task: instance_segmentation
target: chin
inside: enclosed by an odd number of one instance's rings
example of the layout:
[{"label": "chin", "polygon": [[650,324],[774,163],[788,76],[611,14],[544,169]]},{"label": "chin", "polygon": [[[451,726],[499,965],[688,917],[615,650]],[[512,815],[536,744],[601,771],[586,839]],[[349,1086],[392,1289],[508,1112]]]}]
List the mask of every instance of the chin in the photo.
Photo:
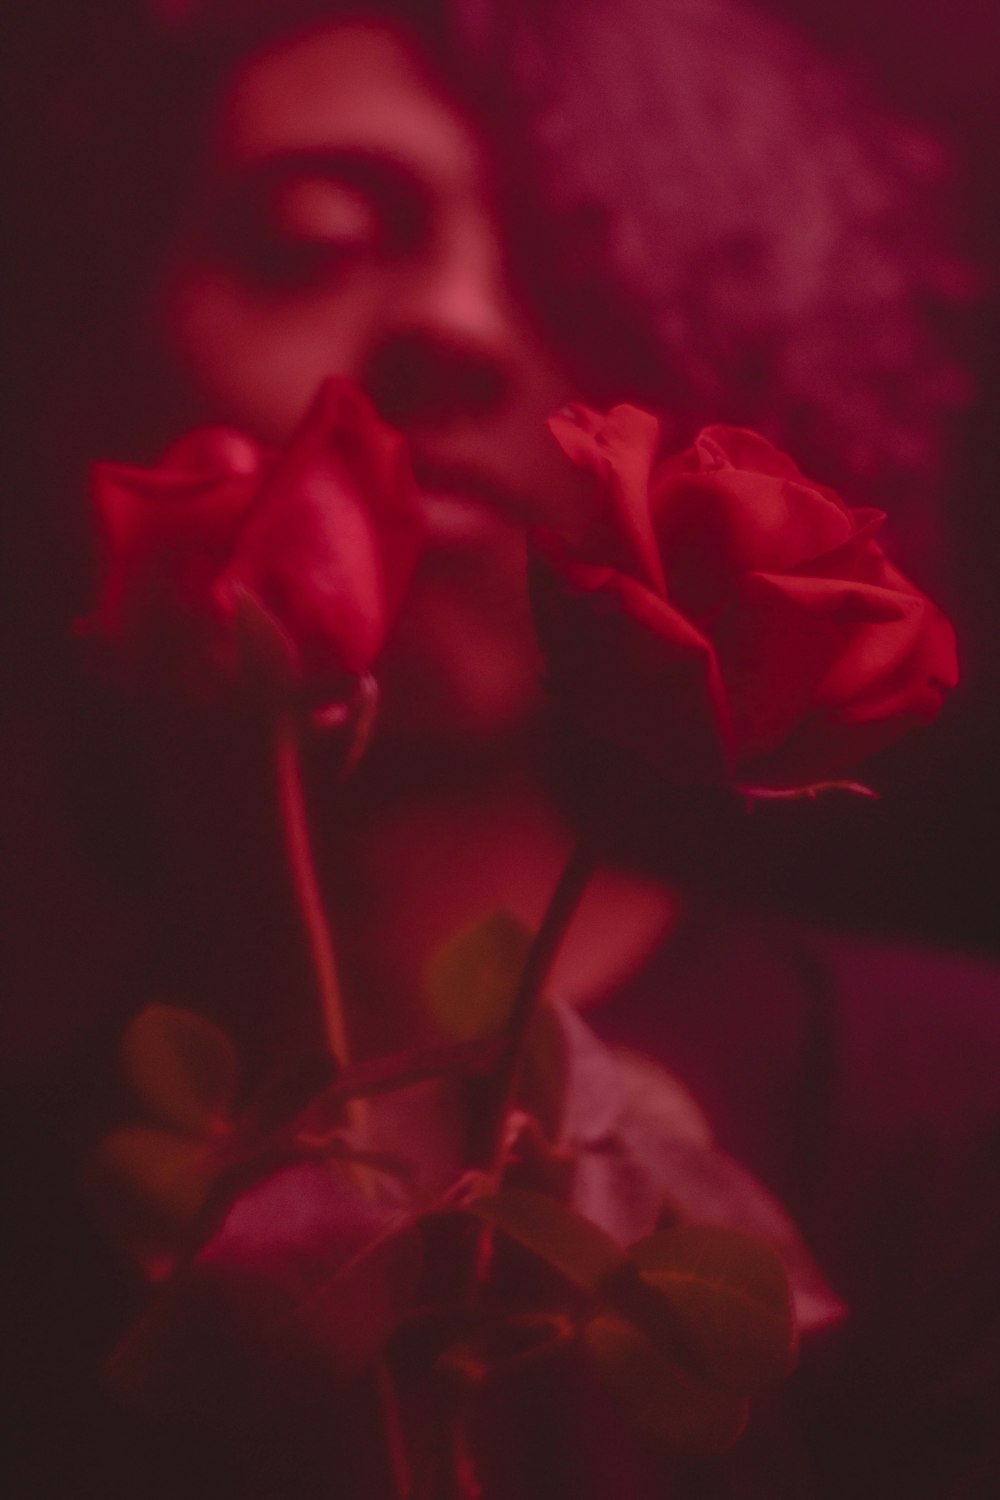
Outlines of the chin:
[{"label": "chin", "polygon": [[408,736],[473,745],[508,738],[537,716],[540,694],[541,664],[520,576],[516,588],[500,587],[487,574],[475,575],[471,570],[459,581],[453,577],[443,586],[424,583],[410,600],[376,672],[381,690],[380,720],[385,734],[394,738]]},{"label": "chin", "polygon": [[380,677],[380,727],[385,736],[397,740],[408,737],[473,745],[489,741],[506,739],[536,717],[538,693],[525,693],[520,684],[505,684],[494,681],[445,679],[430,672],[408,672],[402,680],[390,672]]},{"label": "chin", "polygon": [[537,720],[540,701],[537,670],[522,671],[520,662],[507,660],[501,650],[482,655],[455,650],[443,662],[439,654],[429,657],[402,645],[387,655],[378,674],[380,688],[379,741],[386,750],[417,742],[430,754],[432,745],[443,757],[465,752],[472,756],[517,737]]}]

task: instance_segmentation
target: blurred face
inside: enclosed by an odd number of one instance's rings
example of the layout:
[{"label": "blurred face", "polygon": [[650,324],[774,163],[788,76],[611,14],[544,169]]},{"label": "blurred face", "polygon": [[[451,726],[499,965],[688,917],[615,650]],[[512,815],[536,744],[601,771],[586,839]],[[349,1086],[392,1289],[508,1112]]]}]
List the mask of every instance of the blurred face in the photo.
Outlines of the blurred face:
[{"label": "blurred face", "polygon": [[580,514],[580,481],[547,432],[544,418],[575,393],[508,281],[502,230],[481,145],[458,108],[433,80],[411,43],[383,25],[332,24],[248,60],[230,81],[219,105],[201,176],[165,268],[158,298],[159,335],[201,418],[229,422],[264,440],[280,440],[299,418],[324,375],[345,374],[367,388],[386,418],[407,433],[430,521],[431,544],[423,571],[382,672],[391,714],[409,729],[468,734],[492,733],[519,723],[536,697],[537,661],[525,594],[523,530],[531,520],[565,523]]}]

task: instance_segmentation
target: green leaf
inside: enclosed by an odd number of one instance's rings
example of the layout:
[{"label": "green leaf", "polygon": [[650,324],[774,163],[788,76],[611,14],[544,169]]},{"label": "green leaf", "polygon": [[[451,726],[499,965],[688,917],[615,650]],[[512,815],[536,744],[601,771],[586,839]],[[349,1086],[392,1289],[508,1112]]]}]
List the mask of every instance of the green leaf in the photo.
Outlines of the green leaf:
[{"label": "green leaf", "polygon": [[[784,1379],[795,1365],[796,1335],[788,1279],[781,1259],[767,1244],[740,1232],[708,1227],[682,1226],[658,1232],[632,1248],[630,1258],[640,1271],[643,1283],[666,1303],[666,1340],[675,1354],[678,1332],[705,1377],[733,1391],[755,1396]],[[656,1339],[655,1317],[646,1330]]]},{"label": "green leaf", "polygon": [[355,1381],[377,1361],[410,1305],[423,1263],[423,1240],[413,1216],[388,1213],[325,1170],[311,1166],[292,1166],[260,1182],[232,1203],[217,1233],[166,1286],[116,1348],[106,1369],[113,1388],[132,1405],[187,1420],[246,1420],[248,1412],[273,1413],[275,1403],[314,1403],[318,1394]]},{"label": "green leaf", "polygon": [[492,1376],[509,1374],[561,1351],[575,1338],[575,1326],[566,1316],[556,1313],[512,1314],[479,1308],[467,1322],[468,1326],[462,1335],[448,1343],[436,1361],[436,1369],[452,1373],[463,1384],[475,1385]]},{"label": "green leaf", "polygon": [[393,1332],[401,1323],[418,1283],[423,1263],[423,1242],[415,1218],[401,1215],[388,1228],[307,1296],[297,1312],[297,1319],[308,1339],[320,1344],[336,1378],[345,1382],[355,1378],[378,1359]]},{"label": "green leaf", "polygon": [[507,1235],[535,1253],[550,1265],[588,1291],[595,1292],[604,1280],[628,1265],[627,1257],[610,1236],[589,1220],[554,1199],[529,1190],[509,1189],[491,1197],[475,1199],[466,1206],[466,1210],[498,1228]]},{"label": "green leaf", "polygon": [[506,1024],[534,936],[528,927],[508,912],[502,910],[457,932],[431,960],[424,982],[432,1014],[445,1035],[459,1042],[499,1036]]},{"label": "green leaf", "polygon": [[626,1419],[655,1447],[676,1456],[711,1456],[725,1451],[741,1435],[748,1414],[747,1399],[704,1382],[658,1348],[647,1336],[627,1320],[609,1312],[595,1317],[584,1327],[582,1342],[592,1367],[621,1408]]},{"label": "green leaf", "polygon": [[138,1126],[113,1131],[102,1140],[84,1171],[84,1184],[110,1236],[154,1277],[169,1270],[173,1255],[204,1206],[217,1174],[217,1163],[203,1144],[155,1127]]},{"label": "green leaf", "polygon": [[137,1095],[159,1119],[187,1134],[198,1136],[216,1132],[227,1123],[237,1084],[239,1063],[235,1048],[225,1032],[201,1016],[170,1005],[154,1004],[142,1011],[127,1028],[122,1038],[121,1053],[126,1075]]}]

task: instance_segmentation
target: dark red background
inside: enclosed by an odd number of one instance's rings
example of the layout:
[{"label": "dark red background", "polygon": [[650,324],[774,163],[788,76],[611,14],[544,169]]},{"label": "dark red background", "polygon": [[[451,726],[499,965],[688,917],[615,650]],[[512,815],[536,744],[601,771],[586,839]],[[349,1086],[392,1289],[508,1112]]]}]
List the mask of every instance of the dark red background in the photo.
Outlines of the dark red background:
[{"label": "dark red background", "polygon": [[[1000,177],[1000,111],[995,84],[1000,60],[1000,12],[986,0],[769,0],[770,8],[795,22],[872,81],[887,99],[944,136],[957,154],[975,253],[995,284],[963,354],[979,385],[947,503],[956,541],[957,571],[942,600],[957,622],[963,646],[965,684],[934,730],[903,744],[873,769],[886,794],[879,805],[833,803],[806,817],[775,811],[743,850],[720,850],[719,864],[732,882],[803,913],[843,924],[971,948],[1000,950],[996,869],[1000,830],[994,786],[1000,747],[1000,595],[996,583],[1000,565],[1000,309],[995,281],[1000,235],[996,183]],[[61,190],[38,151],[31,107],[38,90],[26,59],[60,47],[59,6],[26,7],[10,19],[16,44],[9,52],[7,140],[11,143],[15,263],[9,309],[13,354],[8,367],[10,423],[5,451],[12,468],[5,524],[17,575],[4,592],[14,603],[5,651],[16,693],[49,670],[51,641],[46,639],[47,601],[74,572],[72,554],[80,538],[52,531],[45,578],[24,577],[24,536],[37,530],[25,517],[35,502],[39,453],[58,447],[42,398],[60,342],[60,287],[86,271],[74,262],[73,246],[52,241],[43,207],[47,194]]]}]

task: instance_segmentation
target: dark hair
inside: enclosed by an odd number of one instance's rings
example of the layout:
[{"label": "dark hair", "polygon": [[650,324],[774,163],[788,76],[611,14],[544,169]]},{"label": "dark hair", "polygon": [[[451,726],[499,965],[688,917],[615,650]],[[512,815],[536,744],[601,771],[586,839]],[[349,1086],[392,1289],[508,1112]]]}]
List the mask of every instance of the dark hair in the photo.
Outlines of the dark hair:
[{"label": "dark hair", "polygon": [[882,500],[897,513],[914,557],[930,542],[931,502],[947,469],[947,437],[953,416],[970,399],[969,379],[952,346],[976,280],[959,247],[948,159],[931,138],[873,106],[861,85],[818,56],[807,41],[748,6],[720,0],[633,0],[591,4],[552,0],[517,0],[497,7],[509,73],[517,78],[545,197],[563,234],[559,265],[590,265],[630,291],[633,309],[655,345],[656,359],[645,368],[651,394],[688,429],[707,420],[728,420],[759,428],[853,498]]},{"label": "dark hair", "polygon": [[[477,112],[506,170],[515,256],[533,299],[579,367],[582,390],[596,401],[631,395],[671,414],[679,441],[700,422],[722,420],[756,426],[853,499],[883,502],[895,514],[911,567],[937,546],[932,505],[947,469],[950,420],[968,398],[968,376],[949,348],[973,275],[953,243],[955,213],[946,207],[949,166],[932,140],[879,110],[801,37],[739,0],[214,0],[107,0],[87,11],[78,36],[47,40],[50,78],[61,50],[65,83],[89,76],[90,171],[78,171],[66,190],[85,184],[76,219],[102,230],[79,277],[90,295],[103,284],[120,310],[129,308],[128,285],[172,221],[217,83],[237,58],[282,34],[337,16],[383,17],[416,33]],[[101,316],[110,347],[129,332],[108,307]]]}]

